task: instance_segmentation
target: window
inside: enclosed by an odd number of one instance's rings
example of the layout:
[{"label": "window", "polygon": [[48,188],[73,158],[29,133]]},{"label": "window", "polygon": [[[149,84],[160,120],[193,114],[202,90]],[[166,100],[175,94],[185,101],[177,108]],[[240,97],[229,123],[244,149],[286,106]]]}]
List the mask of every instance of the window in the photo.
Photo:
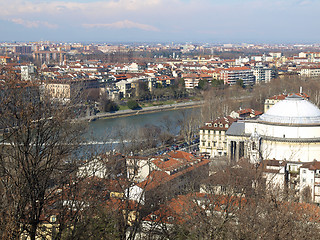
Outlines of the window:
[{"label": "window", "polygon": [[303,177],[302,182],[305,183],[306,181],[305,177],[304,179]]},{"label": "window", "polygon": [[256,146],[255,142],[252,142],[252,150],[256,150]]},{"label": "window", "polygon": [[302,172],[305,174],[306,172],[305,168]]},{"label": "window", "polygon": [[52,223],[56,222],[56,216],[54,215],[52,215],[50,220]]}]

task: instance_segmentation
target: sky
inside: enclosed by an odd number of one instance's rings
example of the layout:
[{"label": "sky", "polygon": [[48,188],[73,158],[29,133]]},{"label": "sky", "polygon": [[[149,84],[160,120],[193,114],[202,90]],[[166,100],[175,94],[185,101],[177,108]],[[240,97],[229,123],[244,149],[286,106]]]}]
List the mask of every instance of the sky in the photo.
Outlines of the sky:
[{"label": "sky", "polygon": [[44,40],[63,42],[181,42],[208,43],[320,43],[320,0],[107,0],[103,1],[93,0],[57,0],[53,1],[45,0],[0,0],[0,41],[39,41]]}]

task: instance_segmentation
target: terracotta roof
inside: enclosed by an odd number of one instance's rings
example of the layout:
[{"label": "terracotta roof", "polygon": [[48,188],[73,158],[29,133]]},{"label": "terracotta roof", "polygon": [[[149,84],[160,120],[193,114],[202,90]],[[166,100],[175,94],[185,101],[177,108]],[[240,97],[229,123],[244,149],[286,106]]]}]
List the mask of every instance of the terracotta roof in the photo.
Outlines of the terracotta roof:
[{"label": "terracotta roof", "polygon": [[293,93],[289,94],[285,94],[275,95],[267,99],[279,100],[283,100],[288,96],[297,95],[306,99],[308,99],[311,97],[305,93]]},{"label": "terracotta roof", "polygon": [[236,112],[240,114],[240,115],[250,113],[250,114],[254,114],[255,116],[262,115],[263,113],[263,112],[248,108],[246,109],[241,109]]},{"label": "terracotta roof", "polygon": [[[160,209],[150,214],[143,219],[145,221],[149,221],[168,224],[173,223],[180,224],[192,220],[194,216],[198,215],[204,212],[209,205],[214,206],[212,210],[219,212],[225,211],[223,206],[227,205],[231,208],[235,207],[237,209],[239,206],[247,201],[246,199],[233,196],[222,196],[210,194],[201,193],[195,192],[197,193],[191,193],[184,195],[180,195],[174,198],[167,203],[162,205]],[[205,201],[203,205],[201,205],[201,201]]]},{"label": "terracotta roof", "polygon": [[238,71],[251,70],[249,67],[233,67],[229,68],[223,69],[223,71]]},{"label": "terracotta roof", "polygon": [[172,158],[176,158],[190,160],[195,158],[192,154],[187,152],[181,151],[172,151],[166,154],[172,157]]},{"label": "terracotta roof", "polygon": [[153,171],[149,174],[146,180],[137,184],[137,186],[144,189],[148,191],[160,186],[162,184],[168,183],[169,182],[181,176],[202,166],[208,165],[210,161],[205,159],[202,159],[201,161],[187,167],[182,170],[178,171],[175,173],[170,175],[164,171],[158,171],[160,170]]}]

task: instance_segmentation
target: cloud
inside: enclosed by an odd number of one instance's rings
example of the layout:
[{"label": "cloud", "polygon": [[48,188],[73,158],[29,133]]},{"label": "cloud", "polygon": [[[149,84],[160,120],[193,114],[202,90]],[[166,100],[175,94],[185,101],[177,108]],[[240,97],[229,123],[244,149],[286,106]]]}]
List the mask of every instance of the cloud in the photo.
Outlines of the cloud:
[{"label": "cloud", "polygon": [[[216,39],[228,39],[241,36],[245,39],[254,39],[268,37],[289,36],[286,32],[292,32],[291,37],[296,35],[296,28],[310,30],[306,37],[310,36],[315,39],[313,29],[317,29],[317,23],[320,19],[320,15],[316,13],[320,6],[320,0],[314,0],[227,0],[223,1],[219,0],[80,0],[0,0],[0,21],[10,21],[28,28],[35,28],[42,34],[50,34],[41,32],[42,28],[60,28],[57,37],[75,39],[86,35],[88,29],[92,34],[87,37],[95,39],[104,39],[111,36],[110,32],[115,29],[123,29],[144,30],[144,35],[140,31],[120,34],[124,38],[133,33],[142,38],[153,38],[182,39],[186,37],[197,39],[207,38]],[[13,27],[7,30],[11,34],[16,34],[17,30]],[[109,32],[98,30],[110,28]]]},{"label": "cloud", "polygon": [[123,29],[128,29],[135,28],[147,31],[159,31],[159,29],[153,26],[145,24],[138,23],[127,20],[122,20],[124,21],[113,22],[115,23],[105,23],[83,24],[84,27],[89,28],[106,28]]},{"label": "cloud", "polygon": [[17,0],[12,0],[10,4],[7,3],[7,0],[0,0],[0,7],[2,10],[2,15],[7,16],[25,14],[37,14],[46,13],[50,15],[60,14],[67,12],[72,12],[83,13],[93,15],[96,13],[101,14],[107,10],[109,14],[115,11],[127,11],[131,12],[142,11],[146,9],[156,8],[158,6],[162,4],[164,0],[126,0],[88,1],[84,2],[64,1],[51,1],[35,2],[31,0],[27,1]]},{"label": "cloud", "polygon": [[52,29],[58,28],[58,25],[49,23],[50,22],[42,21],[34,21],[24,20],[20,18],[13,18],[15,19],[10,19],[10,21],[16,24],[19,24],[24,26],[28,28],[38,28],[42,26],[45,27]]}]

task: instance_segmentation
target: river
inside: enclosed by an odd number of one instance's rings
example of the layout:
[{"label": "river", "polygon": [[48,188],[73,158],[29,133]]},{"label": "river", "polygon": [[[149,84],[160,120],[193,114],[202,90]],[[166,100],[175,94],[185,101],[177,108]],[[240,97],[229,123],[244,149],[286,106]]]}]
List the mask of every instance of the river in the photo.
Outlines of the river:
[{"label": "river", "polygon": [[[88,130],[85,137],[87,143],[83,145],[80,152],[100,153],[114,149],[117,150],[122,147],[118,143],[130,143],[135,137],[137,141],[142,141],[139,137],[139,131],[148,127],[154,126],[151,129],[159,129],[154,132],[166,131],[174,135],[178,135],[180,131],[179,119],[180,119],[195,111],[200,113],[200,107],[196,107],[194,108],[172,110],[166,110],[159,112],[149,113],[116,118],[100,119],[89,123]],[[150,130],[149,127],[146,131]]]},{"label": "river", "polygon": [[[187,109],[169,110],[165,111],[124,117],[104,119],[100,119],[89,123],[89,128],[88,132],[89,140],[91,136],[91,138],[96,141],[109,141],[120,131],[128,130],[129,131],[138,130],[148,125],[153,125],[159,127],[163,130],[165,128],[169,130],[171,134],[178,135],[180,130],[179,121],[184,115],[190,114],[193,111],[199,111],[200,108],[189,108]],[[171,125],[168,127],[169,123]]]}]

